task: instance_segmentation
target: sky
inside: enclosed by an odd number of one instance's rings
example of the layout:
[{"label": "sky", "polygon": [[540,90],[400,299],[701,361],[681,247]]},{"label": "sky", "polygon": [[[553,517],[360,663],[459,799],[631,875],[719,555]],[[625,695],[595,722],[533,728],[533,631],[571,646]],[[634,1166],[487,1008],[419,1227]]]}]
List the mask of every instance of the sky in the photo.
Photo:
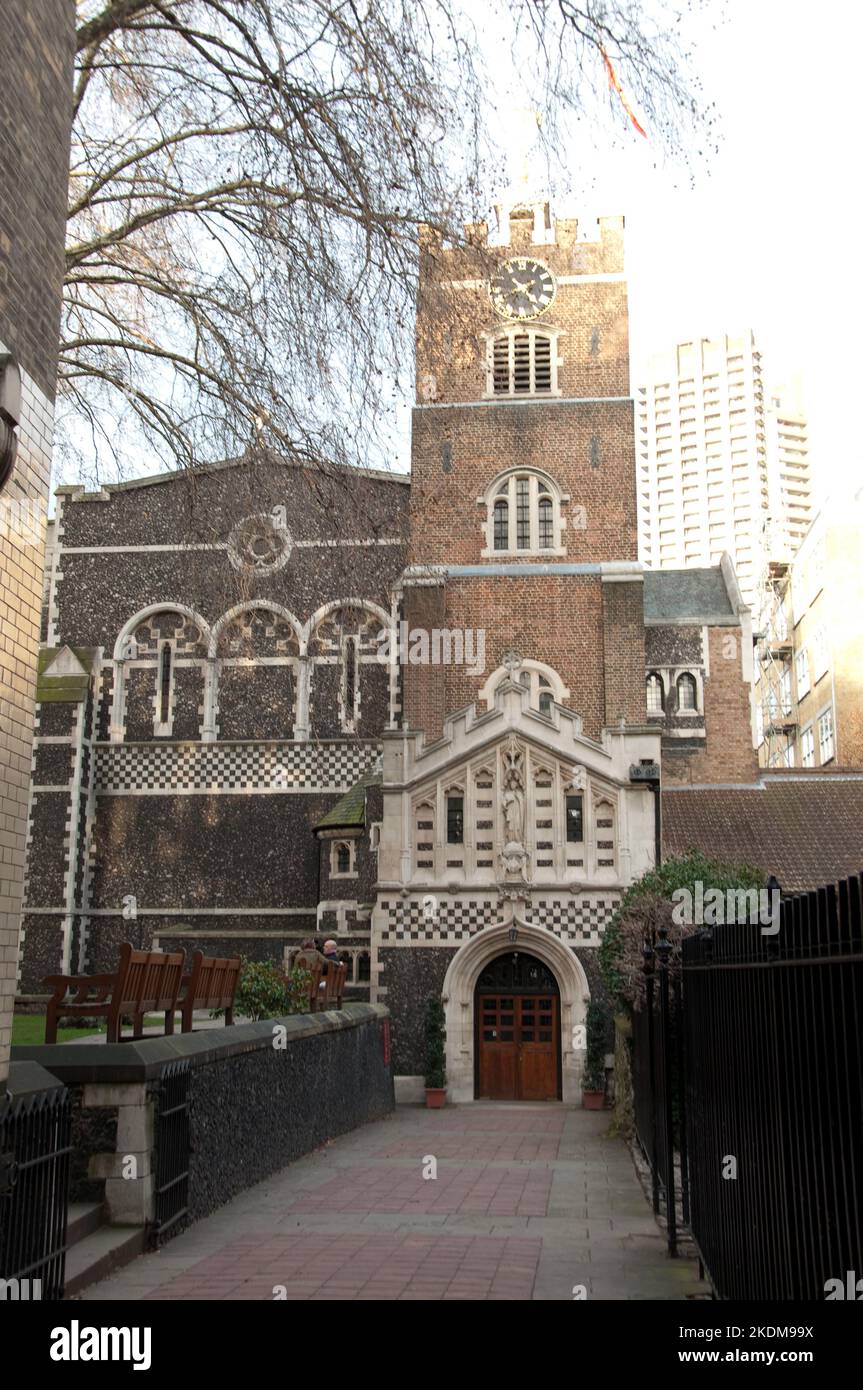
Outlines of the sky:
[{"label": "sky", "polygon": [[[694,159],[690,169],[664,155],[658,133],[649,129],[647,141],[622,119],[616,96],[604,90],[600,118],[573,127],[570,163],[564,177],[573,191],[552,204],[557,215],[575,215],[592,236],[597,215],[625,214],[633,389],[645,358],[680,341],[753,329],[761,347],[767,387],[799,373],[809,425],[816,500],[859,484],[863,465],[858,390],[863,288],[859,266],[861,101],[855,89],[855,63],[863,45],[863,7],[852,0],[825,0],[816,8],[802,0],[711,0],[686,19],[694,50],[693,61],[707,100],[716,102],[721,138],[718,152]],[[486,22],[486,7],[496,0],[464,0],[494,61],[499,88],[508,94],[491,120],[506,133],[506,112],[527,100],[517,90],[518,76]],[[410,400],[397,404],[389,463],[398,470],[410,467]],[[130,459],[126,477],[148,473],[143,454],[141,467]]]},{"label": "sky", "polygon": [[826,0],[816,8],[796,0],[730,0],[724,5],[710,5],[704,21],[694,25],[696,66],[709,96],[717,101],[722,135],[719,152],[695,164],[694,188],[686,171],[662,159],[655,139],[644,140],[633,130],[621,152],[588,150],[581,161],[586,194],[564,209],[590,219],[601,213],[625,213],[633,385],[638,385],[639,365],[650,353],[696,337],[734,333],[751,326],[760,342],[768,385],[799,371],[810,427],[814,482],[822,497],[863,481],[859,380],[863,315],[863,278],[860,273],[861,207],[861,101],[853,70],[863,39],[863,8],[845,0]]}]

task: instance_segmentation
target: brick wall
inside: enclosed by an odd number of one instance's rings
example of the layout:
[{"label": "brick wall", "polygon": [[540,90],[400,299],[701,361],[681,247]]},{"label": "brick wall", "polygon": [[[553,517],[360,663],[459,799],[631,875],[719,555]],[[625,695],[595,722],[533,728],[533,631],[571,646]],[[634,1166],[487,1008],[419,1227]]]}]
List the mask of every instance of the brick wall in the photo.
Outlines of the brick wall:
[{"label": "brick wall", "polygon": [[[74,0],[28,0],[28,4],[4,5],[0,27],[0,164],[4,187],[0,203],[0,350],[13,353],[23,373],[23,410],[16,470],[0,501],[0,580],[3,589],[0,622],[0,950],[0,1090],[5,1086],[15,982],[27,820],[27,801],[33,726],[33,698],[41,603],[45,508],[49,485],[71,110],[71,67],[75,14]],[[33,529],[33,511],[42,521]],[[21,503],[28,509],[22,522]]]},{"label": "brick wall", "polygon": [[708,630],[709,673],[704,677],[704,723],[706,734],[703,748],[676,747],[671,739],[664,740],[662,752],[662,777],[666,784],[692,784],[752,782],[758,779],[757,753],[752,746],[750,702],[750,686],[742,677],[742,636],[739,628],[716,627]]}]

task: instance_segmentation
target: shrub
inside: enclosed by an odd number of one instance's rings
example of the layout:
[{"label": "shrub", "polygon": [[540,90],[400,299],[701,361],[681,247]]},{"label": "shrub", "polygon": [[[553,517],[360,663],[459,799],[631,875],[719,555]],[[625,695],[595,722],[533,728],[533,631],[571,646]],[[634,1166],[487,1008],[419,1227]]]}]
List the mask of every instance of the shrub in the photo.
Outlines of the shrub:
[{"label": "shrub", "polygon": [[605,1091],[605,1070],[606,1040],[608,1028],[608,1011],[603,1003],[593,1000],[588,1005],[586,1021],[586,1050],[585,1065],[582,1080],[582,1089],[589,1091]]},{"label": "shrub", "polygon": [[445,1013],[441,999],[431,996],[426,1003],[425,1024],[425,1049],[426,1065],[425,1084],[427,1088],[444,1088],[446,1084],[445,1059]]},{"label": "shrub", "polygon": [[[644,987],[643,950],[645,942],[654,945],[661,927],[668,928],[669,938],[675,944],[698,929],[695,925],[677,925],[673,920],[673,892],[684,887],[695,896],[697,883],[701,883],[705,892],[712,888],[719,890],[761,888],[766,880],[762,871],[746,865],[731,865],[710,859],[696,850],[683,856],[670,858],[647,872],[627,889],[603,936],[598,955],[601,974],[609,993],[621,1009],[630,1010],[642,996]],[[678,958],[672,957],[673,966]]]},{"label": "shrub", "polygon": [[[310,975],[306,970],[295,968],[286,974],[280,965],[274,960],[251,961],[244,958],[234,1006],[237,1014],[254,1021],[308,1011]],[[215,1011],[217,1015],[224,1011]]]}]

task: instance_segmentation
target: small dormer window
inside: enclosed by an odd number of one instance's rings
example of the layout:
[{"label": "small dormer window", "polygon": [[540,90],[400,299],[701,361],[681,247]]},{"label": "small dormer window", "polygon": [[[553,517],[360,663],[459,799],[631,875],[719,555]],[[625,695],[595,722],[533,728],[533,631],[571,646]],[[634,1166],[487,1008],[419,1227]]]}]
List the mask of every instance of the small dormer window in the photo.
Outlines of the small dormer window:
[{"label": "small dormer window", "polygon": [[342,841],[333,841],[331,846],[330,873],[332,878],[356,877],[356,864],[355,843],[352,839]]}]

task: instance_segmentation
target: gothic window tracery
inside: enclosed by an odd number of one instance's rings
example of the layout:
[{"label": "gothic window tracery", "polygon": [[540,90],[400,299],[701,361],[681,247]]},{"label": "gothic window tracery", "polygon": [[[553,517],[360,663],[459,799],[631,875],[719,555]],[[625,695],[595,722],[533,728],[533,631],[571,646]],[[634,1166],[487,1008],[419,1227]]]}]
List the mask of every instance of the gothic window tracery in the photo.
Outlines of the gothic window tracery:
[{"label": "gothic window tracery", "polygon": [[216,626],[215,645],[217,687],[215,693],[215,722],[220,740],[255,738],[272,739],[292,737],[296,720],[300,646],[294,623],[285,613],[259,602],[252,602],[225,615]]},{"label": "gothic window tracery", "polygon": [[187,614],[167,605],[143,616],[119,643],[118,668],[115,674],[114,705],[112,713],[112,738],[131,741],[155,738],[197,738],[199,731],[199,709],[203,696],[204,672],[206,661],[206,638],[200,626]]},{"label": "gothic window tracery", "polygon": [[385,652],[390,633],[388,621],[378,612],[357,604],[348,603],[330,608],[313,627],[309,648],[312,665],[311,702],[313,732],[318,736],[332,736],[340,732],[354,734],[387,726],[390,719],[390,669]]}]

